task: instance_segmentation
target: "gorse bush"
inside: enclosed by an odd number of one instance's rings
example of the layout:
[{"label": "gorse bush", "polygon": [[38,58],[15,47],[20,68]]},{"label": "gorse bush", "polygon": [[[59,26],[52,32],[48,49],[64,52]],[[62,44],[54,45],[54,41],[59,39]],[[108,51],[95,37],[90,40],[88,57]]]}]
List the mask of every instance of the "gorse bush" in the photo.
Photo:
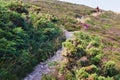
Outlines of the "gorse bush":
[{"label": "gorse bush", "polygon": [[113,61],[109,61],[107,62],[106,62],[104,66],[105,74],[111,76],[117,75],[116,74],[117,72],[115,68],[115,62]]},{"label": "gorse bush", "polygon": [[88,73],[84,70],[80,69],[81,70],[77,70],[76,73],[76,79],[79,80],[83,79],[87,79],[90,74]]},{"label": "gorse bush", "polygon": [[91,47],[88,51],[88,55],[92,56],[93,57],[101,53],[101,50],[97,48],[92,47],[92,49]]},{"label": "gorse bush", "polygon": [[25,8],[25,4],[24,6],[22,1],[15,2],[14,0],[14,2],[10,2],[5,6],[12,11],[15,11],[19,13],[26,13],[27,15],[28,11],[26,6]]},{"label": "gorse bush", "polygon": [[[87,33],[81,32],[77,32],[79,33],[75,33],[73,37],[69,39],[64,42],[63,43],[64,50],[62,54],[63,54],[65,60],[63,60],[63,64],[62,63],[60,68],[59,66],[58,72],[59,70],[58,74],[63,74],[64,76],[68,76],[70,78],[66,78],[63,80],[112,80],[116,79],[118,77],[117,73],[118,74],[114,67],[115,67],[115,63],[112,61],[103,61],[104,56],[103,51],[103,44],[102,40],[99,36],[91,35]],[[69,74],[68,74],[64,72],[69,72]],[[64,63],[64,67],[61,66],[63,66]],[[59,76],[60,75],[56,76],[59,77]],[[62,73],[61,72],[62,70]],[[116,78],[115,77],[116,75]]]},{"label": "gorse bush", "polygon": [[57,27],[55,25],[50,19],[46,17],[48,15],[46,14],[43,15],[43,14],[39,12],[39,13],[35,11],[32,14],[30,10],[30,9],[32,6],[27,4],[27,5],[21,2],[8,2],[0,1],[0,24],[0,80],[19,80],[26,75],[26,73],[30,72],[36,64],[40,61],[42,61],[53,55],[54,51],[60,46],[60,43],[61,39],[60,34],[62,31]]},{"label": "gorse bush", "polygon": [[97,64],[97,65],[101,63],[101,60],[103,56],[102,54],[99,54],[95,56],[96,57],[91,58],[91,63],[93,64]]}]

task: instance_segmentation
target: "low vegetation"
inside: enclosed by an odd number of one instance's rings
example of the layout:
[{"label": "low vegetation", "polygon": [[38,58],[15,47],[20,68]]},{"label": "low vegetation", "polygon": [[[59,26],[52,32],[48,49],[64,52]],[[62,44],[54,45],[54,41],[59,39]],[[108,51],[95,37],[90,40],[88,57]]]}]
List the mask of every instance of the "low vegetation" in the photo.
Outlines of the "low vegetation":
[{"label": "low vegetation", "polygon": [[[54,64],[55,63],[49,63],[49,65],[56,65],[56,69],[54,73],[50,74],[47,74],[42,77],[42,80],[119,80],[120,78],[120,26],[119,19],[120,15],[110,11],[105,11],[101,14],[97,16],[90,15],[95,12],[95,9],[82,5],[73,4],[65,2],[61,2],[56,0],[41,0],[37,1],[27,0],[20,1],[8,0],[1,0],[0,3],[0,80],[20,80],[33,70],[33,67],[37,65],[38,63],[47,59],[54,55],[55,51],[62,46],[64,47],[64,51],[62,53],[64,59],[62,62]],[[80,31],[79,33],[75,33],[73,38],[67,40],[61,44],[64,39],[63,33],[63,29],[70,31]],[[89,19],[84,22],[90,27],[85,30],[83,24],[77,19],[81,19],[82,16]]]},{"label": "low vegetation", "polygon": [[74,4],[69,3],[65,2],[63,2],[55,0],[49,0],[51,1],[46,0],[32,1],[32,2],[28,0],[25,0],[26,3],[27,1],[27,3],[36,5],[40,7],[40,11],[43,13],[48,13],[53,15],[57,17],[58,17],[59,21],[58,22],[59,27],[65,28],[66,29],[70,31],[79,30],[81,29],[81,25],[79,23],[76,19],[76,18],[80,18],[85,15],[88,15],[95,11],[96,10],[87,6]]},{"label": "low vegetation", "polygon": [[[26,73],[31,72],[34,66],[41,61],[43,61],[49,57],[53,55],[54,55],[54,51],[55,51],[60,47],[61,39],[62,41],[61,35],[62,31],[55,25],[56,18],[52,17],[52,15],[48,14],[44,14],[40,12],[38,12],[39,8],[39,7],[27,4],[25,4],[21,2],[8,2],[0,1],[0,80],[19,80],[23,77],[24,77]],[[51,18],[53,19],[50,19]]]},{"label": "low vegetation", "polygon": [[[75,37],[72,38],[67,40],[63,43],[64,50],[62,54],[64,57],[63,63],[62,61],[59,68],[58,66],[56,69],[58,73],[57,74],[59,75],[55,76],[54,74],[51,74],[51,77],[45,76],[44,75],[42,80],[117,80],[119,79],[118,74],[119,76],[119,72],[120,71],[116,70],[115,65],[117,65],[114,61],[106,60],[105,61],[104,55],[105,57],[103,49],[105,48],[105,47],[104,43],[100,37],[95,35],[91,35],[87,33],[81,32],[75,34]],[[52,79],[52,76],[54,76],[54,79]],[[47,79],[48,77],[50,79]],[[44,79],[45,77],[46,79]]]}]

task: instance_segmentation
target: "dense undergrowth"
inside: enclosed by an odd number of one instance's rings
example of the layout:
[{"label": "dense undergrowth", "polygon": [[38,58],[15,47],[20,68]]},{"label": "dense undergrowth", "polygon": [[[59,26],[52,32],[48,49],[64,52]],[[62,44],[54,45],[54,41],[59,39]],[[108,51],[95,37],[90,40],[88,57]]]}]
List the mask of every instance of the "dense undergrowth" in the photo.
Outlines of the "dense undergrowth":
[{"label": "dense undergrowth", "polygon": [[40,12],[39,7],[31,5],[25,4],[19,1],[20,2],[14,2],[0,1],[0,80],[19,80],[27,74],[25,73],[31,72],[34,66],[41,61],[42,61],[53,55],[55,50],[56,51],[59,48],[61,39],[61,32],[62,32],[55,24],[56,20],[57,22],[56,18],[51,15],[47,14],[44,14]]},{"label": "dense undergrowth", "polygon": [[104,50],[103,50],[105,47],[103,40],[98,36],[94,35],[91,35],[87,33],[81,32],[75,34],[75,37],[72,38],[67,40],[63,43],[64,50],[62,54],[64,57],[64,59],[62,63],[57,67],[55,72],[53,74],[45,75],[43,76],[42,80],[119,80],[120,75],[118,70],[116,70],[115,65],[117,65],[114,61],[108,60],[104,58],[105,54],[104,55]]}]

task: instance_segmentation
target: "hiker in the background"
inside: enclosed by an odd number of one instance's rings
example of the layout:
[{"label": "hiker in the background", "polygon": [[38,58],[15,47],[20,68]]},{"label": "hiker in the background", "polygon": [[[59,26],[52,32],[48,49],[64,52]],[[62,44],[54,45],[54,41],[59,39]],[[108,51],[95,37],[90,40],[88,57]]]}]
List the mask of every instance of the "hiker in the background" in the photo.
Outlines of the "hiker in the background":
[{"label": "hiker in the background", "polygon": [[100,12],[100,10],[98,6],[97,5],[96,12]]}]

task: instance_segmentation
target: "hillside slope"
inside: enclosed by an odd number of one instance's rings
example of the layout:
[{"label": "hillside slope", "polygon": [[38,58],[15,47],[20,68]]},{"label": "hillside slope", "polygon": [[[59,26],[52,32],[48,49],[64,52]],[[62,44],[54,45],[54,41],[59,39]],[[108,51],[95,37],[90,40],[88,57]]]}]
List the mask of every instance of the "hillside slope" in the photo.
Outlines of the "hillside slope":
[{"label": "hillside slope", "polygon": [[[117,63],[118,64],[119,64],[120,60],[119,62],[120,53],[119,55],[120,51],[120,24],[119,22],[120,14],[116,14],[115,12],[110,11],[106,11],[102,10],[102,14],[101,14],[97,16],[93,16],[92,14],[100,14],[98,13],[94,13],[97,11],[93,8],[91,8],[83,5],[73,4],[65,2],[62,2],[54,0],[49,2],[48,0],[39,0],[41,1],[33,2],[31,3],[37,5],[40,7],[41,7],[41,12],[49,13],[54,15],[58,17],[59,20],[57,24],[58,24],[60,28],[61,27],[71,31],[82,31],[89,32],[93,34],[95,34],[101,36],[104,40],[106,44],[110,44],[107,48],[106,55],[109,55],[109,59],[111,59],[115,60]],[[85,23],[90,26],[89,29],[85,29],[84,31],[84,27],[82,23],[81,25],[81,22],[77,20],[78,19],[76,18],[81,19],[81,16],[83,16],[85,20],[86,19]],[[120,70],[120,66],[119,65],[116,66],[119,67]],[[113,59],[113,55],[115,58]],[[116,53],[118,54],[113,54]]]},{"label": "hillside slope", "polygon": [[76,18],[80,18],[84,15],[88,15],[92,13],[93,12],[95,12],[95,9],[89,7],[84,5],[78,5],[65,2],[63,2],[55,0],[49,0],[51,1],[47,0],[43,0],[33,1],[25,0],[26,3],[28,3],[39,6],[40,8],[40,12],[50,14],[58,18],[59,20],[58,25],[59,23],[59,26],[63,28],[63,27],[68,30],[71,31],[76,30],[81,28],[81,27],[77,21]]},{"label": "hillside slope", "polygon": [[[110,11],[106,11],[100,12],[100,15],[94,16],[92,15],[93,13],[98,14],[95,9],[82,5],[73,4],[65,2],[61,2],[56,0],[31,0],[15,1],[8,2],[8,0],[5,1],[1,0],[0,3],[0,80],[21,80],[24,76],[25,78],[26,74],[32,71],[34,66],[36,66],[38,63],[47,59],[54,55],[55,51],[60,47],[61,47],[61,41],[63,41],[63,30],[73,31],[80,32],[75,34],[73,38],[66,41],[63,44],[66,50],[62,53],[66,59],[68,61],[63,61],[59,67],[57,72],[61,74],[56,76],[57,80],[61,77],[67,76],[67,78],[61,80],[68,80],[71,76],[71,80],[77,79],[88,78],[95,80],[100,77],[100,80],[118,80],[120,77],[120,24],[119,22],[120,14],[114,14],[116,13]],[[80,63],[81,57],[82,58],[84,63],[84,59],[88,60],[87,61],[87,65],[83,63],[83,65]],[[45,79],[43,76],[43,80],[47,80],[52,75],[48,76],[45,75]],[[94,76],[96,79],[93,79]],[[84,23],[82,21],[83,19]],[[81,75],[84,74],[86,75]]]},{"label": "hillside slope", "polygon": [[[100,36],[103,41],[104,45],[104,50],[103,48],[104,56],[104,60],[108,61],[109,60],[113,60],[115,63],[116,64],[115,67],[118,71],[120,70],[120,66],[119,65],[120,61],[119,57],[120,59],[120,25],[119,20],[120,14],[117,14],[113,12],[109,11],[103,11],[102,14],[95,16],[91,15],[95,12],[96,12],[95,9],[81,5],[78,5],[64,2],[52,1],[51,2],[45,1],[40,1],[32,3],[41,7],[41,12],[49,13],[54,15],[58,17],[59,21],[58,23],[59,27],[63,27],[68,30],[77,31],[89,32],[91,34],[97,34],[95,35]],[[88,29],[84,29],[84,27],[81,23],[81,22],[77,20],[77,18],[81,18],[82,15],[84,18],[85,19],[87,18],[89,20],[86,20],[85,21],[86,24],[90,26]],[[95,13],[98,14],[100,14],[99,13]],[[43,3],[45,4],[42,4]]]}]

